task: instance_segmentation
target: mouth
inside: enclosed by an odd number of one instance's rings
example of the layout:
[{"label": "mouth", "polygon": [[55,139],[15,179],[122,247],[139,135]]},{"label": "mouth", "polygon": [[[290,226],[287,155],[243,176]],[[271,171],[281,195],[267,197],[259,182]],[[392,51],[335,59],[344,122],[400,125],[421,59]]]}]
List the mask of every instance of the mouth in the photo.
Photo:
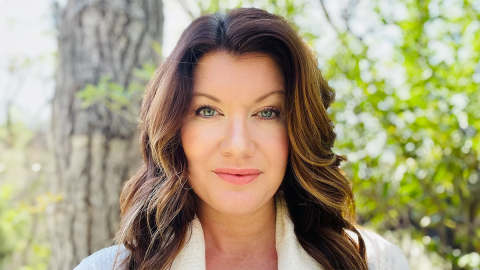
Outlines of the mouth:
[{"label": "mouth", "polygon": [[218,168],[213,171],[218,177],[227,182],[231,184],[239,186],[241,185],[245,185],[252,182],[262,173],[260,170],[254,169],[238,169],[222,168]]}]

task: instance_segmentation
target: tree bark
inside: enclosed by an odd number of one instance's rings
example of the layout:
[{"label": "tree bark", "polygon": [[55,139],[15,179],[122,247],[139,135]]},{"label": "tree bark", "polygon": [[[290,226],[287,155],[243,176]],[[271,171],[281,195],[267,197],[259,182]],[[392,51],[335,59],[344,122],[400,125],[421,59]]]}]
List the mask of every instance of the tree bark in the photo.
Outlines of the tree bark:
[{"label": "tree bark", "polygon": [[139,166],[141,159],[137,138],[137,126],[99,104],[84,108],[76,94],[88,84],[96,84],[102,76],[108,74],[112,80],[126,88],[134,79],[132,70],[147,62],[158,63],[159,57],[152,48],[152,42],[162,43],[164,15],[162,0],[69,0],[64,8],[59,26],[59,59],[53,103],[52,124],[52,145],[55,161],[56,172],[51,181],[51,189],[54,194],[62,194],[62,200],[51,205],[47,210],[47,218],[51,248],[51,261],[49,269],[72,269],[84,258],[96,251],[112,244],[119,223],[119,195],[123,184]]}]

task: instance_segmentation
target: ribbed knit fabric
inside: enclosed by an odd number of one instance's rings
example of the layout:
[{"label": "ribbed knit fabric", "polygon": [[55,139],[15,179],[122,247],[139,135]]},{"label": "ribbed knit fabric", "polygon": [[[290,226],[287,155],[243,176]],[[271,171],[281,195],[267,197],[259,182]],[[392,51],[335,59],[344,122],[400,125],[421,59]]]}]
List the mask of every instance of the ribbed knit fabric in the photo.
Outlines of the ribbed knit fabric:
[{"label": "ribbed knit fabric", "polygon": [[[285,201],[281,199],[276,199],[276,246],[278,261],[278,270],[322,270],[322,268],[301,246],[294,232],[294,226],[289,216]],[[365,242],[367,251],[367,262],[369,270],[408,270],[409,266],[406,257],[400,249],[377,234],[366,230],[359,230]],[[171,268],[173,270],[206,270],[205,251],[205,245],[202,227],[197,217],[191,223],[191,233],[190,238],[174,261]],[[128,255],[128,251],[122,246],[116,245],[99,251],[84,259],[74,270],[108,270],[110,269],[121,270],[118,266],[123,259]],[[120,253],[116,263],[113,269],[114,260],[118,250]],[[348,232],[354,239],[358,241],[356,235],[352,232]]]}]

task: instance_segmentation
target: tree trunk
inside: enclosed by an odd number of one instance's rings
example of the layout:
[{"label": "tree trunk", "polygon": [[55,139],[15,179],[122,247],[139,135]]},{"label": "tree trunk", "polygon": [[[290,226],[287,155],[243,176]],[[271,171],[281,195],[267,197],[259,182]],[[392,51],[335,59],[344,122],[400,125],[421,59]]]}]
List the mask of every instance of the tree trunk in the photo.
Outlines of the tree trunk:
[{"label": "tree trunk", "polygon": [[54,152],[56,172],[51,181],[51,189],[54,194],[62,194],[62,199],[47,209],[47,213],[51,250],[51,261],[49,269],[73,269],[81,260],[97,250],[112,244],[119,223],[119,195],[123,184],[139,166],[141,159],[137,138],[137,125],[106,109],[101,103],[85,108],[81,106],[81,101],[75,94],[89,84],[96,84],[102,76],[108,74],[112,80],[126,88],[133,80],[133,69],[147,62],[158,64],[159,58],[152,48],[153,41],[162,44],[164,14],[161,0],[69,0],[64,9],[59,27],[59,60],[53,104],[52,125],[52,147]]}]

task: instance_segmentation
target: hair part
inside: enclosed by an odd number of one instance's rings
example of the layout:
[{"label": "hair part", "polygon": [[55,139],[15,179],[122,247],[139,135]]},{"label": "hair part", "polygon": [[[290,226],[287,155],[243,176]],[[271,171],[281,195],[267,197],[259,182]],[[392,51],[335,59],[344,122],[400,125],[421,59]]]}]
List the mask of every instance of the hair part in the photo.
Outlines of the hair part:
[{"label": "hair part", "polygon": [[[121,224],[115,241],[131,251],[125,262],[130,269],[168,269],[189,237],[189,224],[194,218],[198,208],[197,197],[193,190],[185,188],[188,169],[188,163],[181,144],[180,131],[192,98],[193,73],[197,63],[205,54],[223,51],[238,56],[253,52],[265,53],[277,63],[285,78],[286,96],[286,119],[289,142],[289,159],[286,173],[279,191],[283,192],[295,229],[296,236],[307,253],[322,265],[324,269],[367,269],[365,245],[362,237],[353,225],[355,216],[353,193],[349,182],[339,169],[339,165],[345,158],[334,154],[332,149],[336,137],[326,110],[334,99],[334,93],[322,76],[314,54],[297,33],[283,18],[255,8],[239,8],[225,14],[217,13],[201,17],[195,20],[186,28],[172,53],[158,69],[147,87],[141,110],[139,127],[140,141],[144,164],[134,176],[125,184],[120,198],[121,210]],[[358,245],[345,231],[352,231],[358,235]]]}]

